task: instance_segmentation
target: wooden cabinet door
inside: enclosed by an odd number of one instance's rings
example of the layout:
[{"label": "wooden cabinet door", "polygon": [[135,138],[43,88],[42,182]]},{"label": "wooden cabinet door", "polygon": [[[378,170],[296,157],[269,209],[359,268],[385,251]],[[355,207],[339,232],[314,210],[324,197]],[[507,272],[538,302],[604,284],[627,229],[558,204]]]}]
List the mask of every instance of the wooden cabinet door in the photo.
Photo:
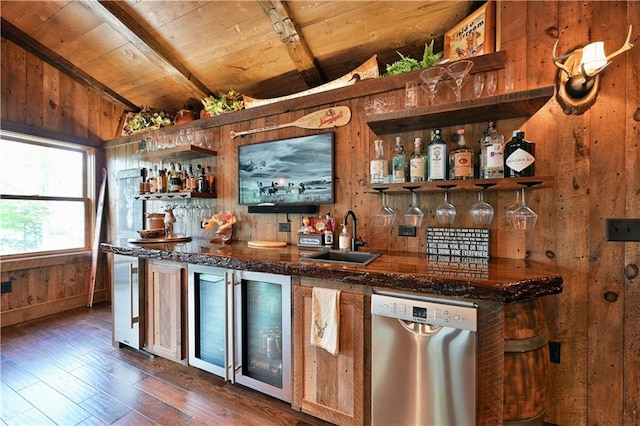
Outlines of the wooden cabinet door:
[{"label": "wooden cabinet door", "polygon": [[370,359],[365,341],[365,337],[370,329],[370,298],[364,295],[342,291],[340,297],[340,331],[339,352],[335,357],[323,349],[310,345],[312,287],[294,286],[294,388],[293,405],[305,412],[333,423],[341,425],[357,425],[370,424],[370,369],[366,360]]},{"label": "wooden cabinet door", "polygon": [[147,272],[147,350],[156,355],[179,362],[184,358],[183,329],[183,313],[182,304],[185,285],[184,275],[186,270],[181,264],[172,262],[149,261]]}]

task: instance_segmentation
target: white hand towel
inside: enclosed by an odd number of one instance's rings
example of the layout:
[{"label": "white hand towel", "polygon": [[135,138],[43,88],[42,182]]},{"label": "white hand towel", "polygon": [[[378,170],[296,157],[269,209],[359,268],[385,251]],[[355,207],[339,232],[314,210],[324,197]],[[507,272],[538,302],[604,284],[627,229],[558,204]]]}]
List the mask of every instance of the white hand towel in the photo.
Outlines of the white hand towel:
[{"label": "white hand towel", "polygon": [[323,348],[333,355],[337,355],[339,350],[340,296],[340,290],[336,290],[314,287],[312,297],[311,345]]}]

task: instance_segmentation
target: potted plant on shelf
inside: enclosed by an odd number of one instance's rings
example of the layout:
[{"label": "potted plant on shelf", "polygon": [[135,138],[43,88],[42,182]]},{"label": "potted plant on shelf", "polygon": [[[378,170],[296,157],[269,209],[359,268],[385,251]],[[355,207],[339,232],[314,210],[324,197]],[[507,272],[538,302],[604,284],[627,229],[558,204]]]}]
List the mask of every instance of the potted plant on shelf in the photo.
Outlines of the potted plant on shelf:
[{"label": "potted plant on shelf", "polygon": [[430,44],[425,44],[425,49],[422,60],[419,61],[416,59],[406,56],[399,52],[396,52],[400,55],[401,59],[391,64],[387,64],[386,71],[382,76],[390,76],[405,73],[419,69],[432,67],[439,62],[444,52],[433,53],[434,40],[432,40]]},{"label": "potted plant on shelf", "polygon": [[217,96],[211,95],[201,100],[204,107],[200,115],[201,118],[207,117],[211,117],[225,113],[240,110],[244,108],[244,104],[242,95],[232,89],[225,93],[221,93]]},{"label": "potted plant on shelf", "polygon": [[173,119],[171,115],[162,111],[158,112],[153,111],[145,106],[142,110],[136,113],[128,113],[123,127],[122,134],[125,135],[129,135],[138,133],[142,131],[151,130],[173,125]]}]

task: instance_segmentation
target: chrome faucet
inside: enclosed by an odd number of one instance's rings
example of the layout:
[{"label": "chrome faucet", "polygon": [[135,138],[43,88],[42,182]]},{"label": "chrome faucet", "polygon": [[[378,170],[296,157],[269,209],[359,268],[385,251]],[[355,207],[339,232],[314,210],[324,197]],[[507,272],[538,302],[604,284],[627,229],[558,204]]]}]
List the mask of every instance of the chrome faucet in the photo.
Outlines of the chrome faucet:
[{"label": "chrome faucet", "polygon": [[355,213],[351,209],[345,213],[343,221],[343,226],[345,226],[346,228],[348,216],[352,216],[352,228],[351,251],[357,251],[359,247],[364,246],[365,242],[357,238],[357,221]]}]

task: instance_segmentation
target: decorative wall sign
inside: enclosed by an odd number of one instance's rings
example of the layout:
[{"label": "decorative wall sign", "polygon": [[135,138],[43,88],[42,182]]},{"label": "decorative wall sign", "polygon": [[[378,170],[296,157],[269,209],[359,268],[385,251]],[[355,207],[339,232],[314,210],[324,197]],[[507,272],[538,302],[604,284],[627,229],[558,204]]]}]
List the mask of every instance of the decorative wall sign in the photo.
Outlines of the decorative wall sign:
[{"label": "decorative wall sign", "polygon": [[470,258],[482,258],[486,259],[490,258],[489,239],[489,230],[476,228],[427,228],[427,249],[426,253],[429,255],[465,257]]},{"label": "decorative wall sign", "polygon": [[445,33],[444,48],[444,57],[453,61],[460,60],[495,52],[495,1],[488,1],[459,23],[450,30]]},{"label": "decorative wall sign", "polygon": [[434,275],[451,277],[475,279],[489,279],[489,271],[488,259],[478,258],[469,258],[454,256],[446,256],[428,255],[430,272]]}]

